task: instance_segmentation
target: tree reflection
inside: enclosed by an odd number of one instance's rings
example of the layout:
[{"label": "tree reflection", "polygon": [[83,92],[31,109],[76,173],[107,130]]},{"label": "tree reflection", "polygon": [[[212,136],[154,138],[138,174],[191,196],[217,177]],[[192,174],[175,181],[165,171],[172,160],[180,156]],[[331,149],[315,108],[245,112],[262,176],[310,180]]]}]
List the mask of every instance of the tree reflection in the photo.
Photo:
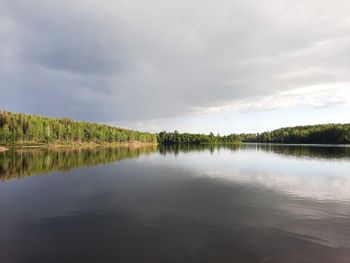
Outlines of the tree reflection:
[{"label": "tree reflection", "polygon": [[6,180],[14,178],[20,178],[32,175],[54,172],[54,171],[65,172],[69,171],[74,168],[90,166],[94,166],[100,164],[104,164],[137,157],[144,154],[149,154],[156,151],[156,146],[146,146],[144,147],[103,147],[93,148],[65,149],[47,149],[25,150],[6,151],[0,155],[0,180]]}]

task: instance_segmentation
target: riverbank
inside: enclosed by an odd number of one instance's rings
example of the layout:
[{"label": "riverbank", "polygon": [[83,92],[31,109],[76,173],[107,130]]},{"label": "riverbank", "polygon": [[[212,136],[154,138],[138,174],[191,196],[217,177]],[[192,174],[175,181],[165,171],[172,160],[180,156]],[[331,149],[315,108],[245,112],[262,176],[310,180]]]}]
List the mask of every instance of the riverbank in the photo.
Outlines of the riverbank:
[{"label": "riverbank", "polygon": [[0,147],[0,153],[3,152],[7,151],[9,149],[1,146]]},{"label": "riverbank", "polygon": [[72,148],[83,148],[106,147],[119,147],[138,148],[140,147],[156,145],[156,143],[150,142],[131,141],[129,142],[116,142],[110,143],[102,142],[104,143],[88,142],[83,142],[85,143],[79,142],[66,143],[62,142],[49,143],[37,142],[25,142],[12,144],[4,146],[0,146],[0,152],[2,152],[6,151],[10,149],[26,149],[45,148],[49,149]]}]

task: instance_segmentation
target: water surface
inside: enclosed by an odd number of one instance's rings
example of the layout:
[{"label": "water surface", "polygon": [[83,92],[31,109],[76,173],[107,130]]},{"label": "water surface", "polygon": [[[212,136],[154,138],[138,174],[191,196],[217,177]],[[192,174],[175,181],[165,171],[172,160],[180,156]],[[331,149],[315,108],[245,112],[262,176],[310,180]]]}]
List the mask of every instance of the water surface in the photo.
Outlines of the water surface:
[{"label": "water surface", "polygon": [[122,148],[105,148],[82,150],[60,150],[10,151],[0,155],[0,262],[217,262],[350,262],[350,148],[331,146],[309,146],[245,144],[237,146],[211,146],[151,147],[134,149]]}]

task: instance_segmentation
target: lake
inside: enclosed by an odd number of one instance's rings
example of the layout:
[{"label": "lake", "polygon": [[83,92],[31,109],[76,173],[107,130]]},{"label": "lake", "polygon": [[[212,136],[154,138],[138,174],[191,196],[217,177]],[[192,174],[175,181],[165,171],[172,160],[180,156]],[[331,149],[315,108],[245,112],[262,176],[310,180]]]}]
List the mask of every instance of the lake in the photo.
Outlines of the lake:
[{"label": "lake", "polygon": [[0,154],[0,263],[26,262],[153,262],[350,262],[350,148],[339,146],[311,146],[255,144],[243,144],[227,146],[156,146],[141,148],[103,148],[79,150],[32,150],[10,151]]}]

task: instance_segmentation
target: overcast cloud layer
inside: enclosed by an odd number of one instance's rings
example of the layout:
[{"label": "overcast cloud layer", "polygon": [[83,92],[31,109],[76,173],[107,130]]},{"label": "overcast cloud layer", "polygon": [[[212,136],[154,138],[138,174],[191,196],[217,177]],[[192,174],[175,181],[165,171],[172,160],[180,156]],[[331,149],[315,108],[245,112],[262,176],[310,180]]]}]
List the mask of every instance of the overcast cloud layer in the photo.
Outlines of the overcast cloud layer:
[{"label": "overcast cloud layer", "polygon": [[178,118],[185,116],[211,113],[264,111],[289,107],[332,107],[341,106],[350,109],[350,2],[346,0],[290,0],[240,1],[228,0],[208,1],[162,0],[136,1],[124,0],[74,0],[34,0],[30,1],[0,0],[0,79],[1,109],[57,116],[69,116],[80,119],[112,123],[145,122],[155,119]]}]

